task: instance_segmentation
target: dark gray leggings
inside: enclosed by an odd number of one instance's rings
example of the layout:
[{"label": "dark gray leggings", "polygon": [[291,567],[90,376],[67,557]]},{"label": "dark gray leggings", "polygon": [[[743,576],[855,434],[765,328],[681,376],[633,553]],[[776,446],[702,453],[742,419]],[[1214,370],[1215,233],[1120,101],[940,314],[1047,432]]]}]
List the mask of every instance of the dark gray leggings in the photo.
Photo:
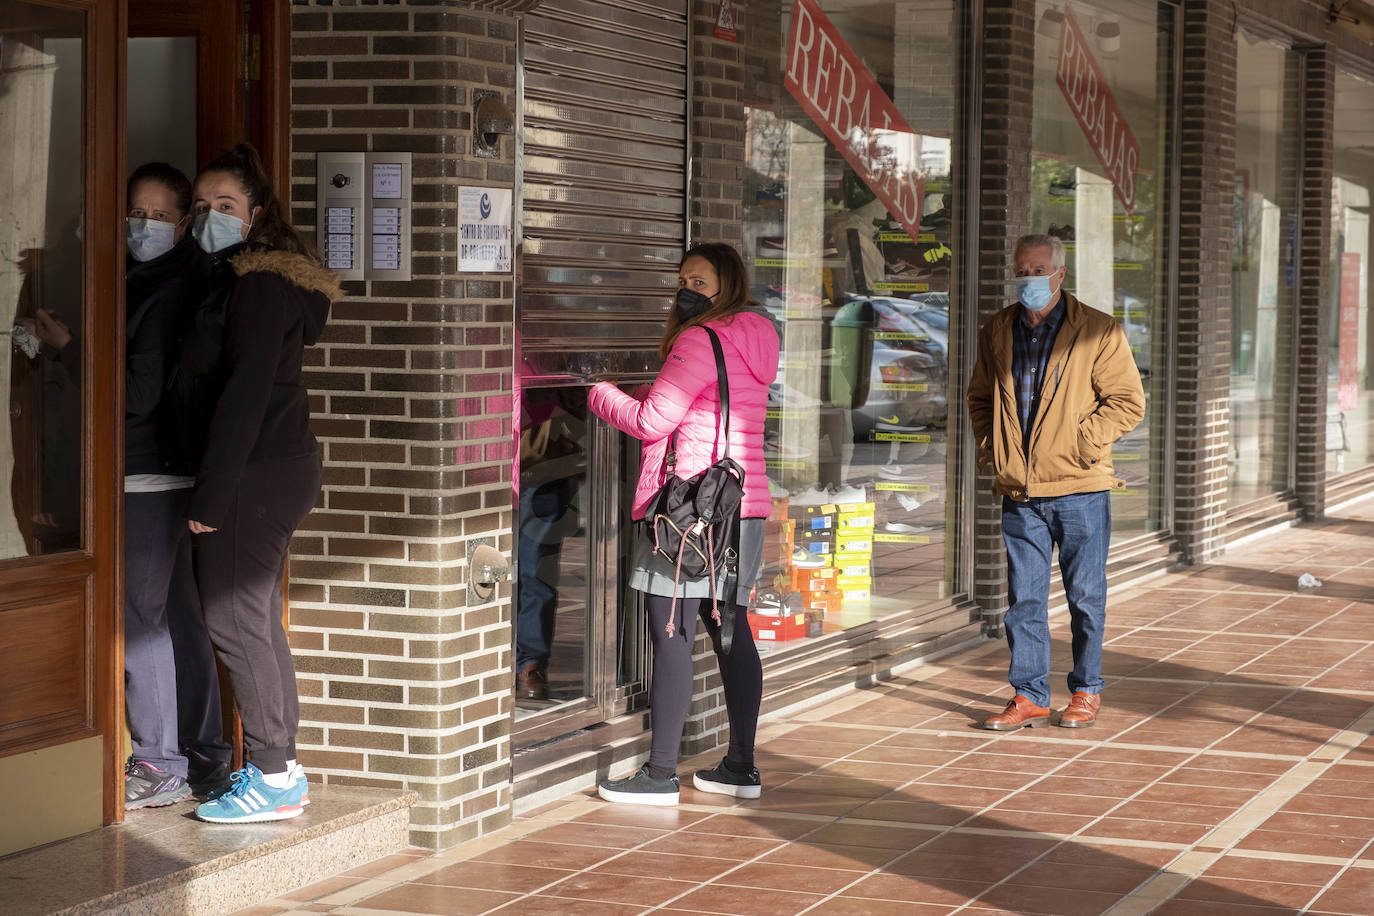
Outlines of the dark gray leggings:
[{"label": "dark gray leggings", "polygon": [[723,683],[729,726],[728,760],[744,768],[753,766],[754,744],[762,692],[761,661],[749,628],[745,607],[736,607],[732,652],[727,655],[721,652],[719,627],[711,618],[711,598],[679,598],[676,616],[679,623],[671,637],[665,632],[674,599],[668,596],[646,595],[654,657],[654,667],[651,687],[652,741],[649,762],[653,774],[661,778],[676,771],[682,735],[692,698],[693,669],[692,657],[696,620],[700,617],[712,641]]}]

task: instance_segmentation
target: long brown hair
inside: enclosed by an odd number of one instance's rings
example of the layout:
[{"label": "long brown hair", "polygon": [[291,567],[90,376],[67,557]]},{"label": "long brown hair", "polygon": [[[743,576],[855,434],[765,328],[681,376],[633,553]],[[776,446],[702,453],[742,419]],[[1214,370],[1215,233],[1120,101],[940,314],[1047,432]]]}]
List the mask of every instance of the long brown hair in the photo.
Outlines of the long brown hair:
[{"label": "long brown hair", "polygon": [[291,226],[256,149],[249,143],[239,143],[202,168],[197,175],[196,181],[208,173],[219,172],[234,175],[248,200],[250,208],[261,207],[261,213],[252,223],[245,241],[252,247],[284,251],[300,254],[318,262],[313,246]]},{"label": "long brown hair", "polygon": [[758,308],[758,303],[750,297],[748,272],[738,251],[728,243],[702,243],[689,248],[679,263],[679,271],[688,260],[695,257],[705,260],[715,270],[720,286],[710,309],[684,323],[679,322],[676,309],[670,309],[660,347],[660,356],[666,360],[678,336],[687,328],[730,317],[750,307]]}]

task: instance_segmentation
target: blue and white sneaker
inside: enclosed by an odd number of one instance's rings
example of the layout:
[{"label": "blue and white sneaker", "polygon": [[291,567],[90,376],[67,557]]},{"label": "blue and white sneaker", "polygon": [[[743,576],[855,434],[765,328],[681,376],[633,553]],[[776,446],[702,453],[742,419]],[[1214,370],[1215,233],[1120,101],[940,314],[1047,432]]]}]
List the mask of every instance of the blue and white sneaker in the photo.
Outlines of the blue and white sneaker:
[{"label": "blue and white sneaker", "polygon": [[305,770],[302,764],[296,763],[291,772],[302,791],[300,803],[303,806],[310,804],[308,783]]},{"label": "blue and white sneaker", "polygon": [[214,800],[199,805],[196,810],[197,817],[204,821],[218,823],[247,823],[277,821],[293,818],[301,814],[303,810],[301,801],[305,785],[304,780],[296,779],[287,788],[277,789],[267,784],[261,771],[250,762],[231,776],[231,788]]}]

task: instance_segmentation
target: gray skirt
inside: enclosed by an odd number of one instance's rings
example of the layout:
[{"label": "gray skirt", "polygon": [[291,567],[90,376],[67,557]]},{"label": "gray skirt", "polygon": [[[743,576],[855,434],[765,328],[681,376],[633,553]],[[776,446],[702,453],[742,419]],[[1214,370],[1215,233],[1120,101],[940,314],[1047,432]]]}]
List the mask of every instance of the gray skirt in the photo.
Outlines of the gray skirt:
[{"label": "gray skirt", "polygon": [[[631,588],[648,594],[669,597],[711,597],[711,580],[705,576],[698,578],[681,580],[674,591],[674,563],[655,553],[643,533],[647,523],[639,520],[636,524],[633,567],[629,582]],[[761,518],[746,518],[741,520],[739,532],[740,556],[736,604],[746,607],[761,566],[765,531],[765,520]],[[717,591],[724,589],[724,574],[717,579]]]}]

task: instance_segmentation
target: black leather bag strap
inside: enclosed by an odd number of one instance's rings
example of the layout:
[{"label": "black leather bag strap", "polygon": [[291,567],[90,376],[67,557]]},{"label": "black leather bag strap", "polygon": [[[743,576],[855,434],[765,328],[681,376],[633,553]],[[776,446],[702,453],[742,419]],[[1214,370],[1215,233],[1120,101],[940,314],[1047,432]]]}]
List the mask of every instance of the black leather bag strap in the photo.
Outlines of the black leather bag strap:
[{"label": "black leather bag strap", "polygon": [[702,325],[709,336],[713,350],[717,372],[717,383],[719,398],[721,406],[721,417],[725,447],[722,457],[729,458],[729,388],[728,377],[721,342],[716,332],[709,327]]},{"label": "black leather bag strap", "polygon": [[[729,457],[729,387],[727,371],[725,365],[723,351],[720,340],[716,332],[708,326],[702,325],[710,339],[716,364],[718,393],[721,406],[721,415],[725,445],[725,450],[722,457]],[[670,435],[667,449],[664,458],[665,479],[672,474],[676,464],[676,428]]]}]

